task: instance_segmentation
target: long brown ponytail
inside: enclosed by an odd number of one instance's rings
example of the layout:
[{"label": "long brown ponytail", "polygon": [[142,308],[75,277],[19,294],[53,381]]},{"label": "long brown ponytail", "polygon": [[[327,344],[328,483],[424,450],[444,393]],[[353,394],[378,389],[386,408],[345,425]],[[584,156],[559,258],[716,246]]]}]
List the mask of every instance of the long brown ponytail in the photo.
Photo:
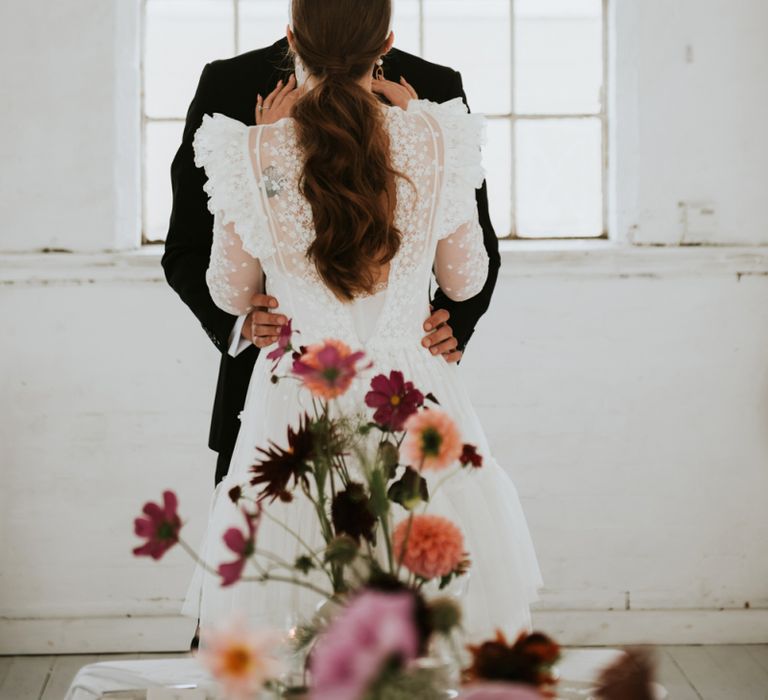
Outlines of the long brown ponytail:
[{"label": "long brown ponytail", "polygon": [[320,81],[295,103],[292,114],[297,124],[297,137],[304,156],[304,166],[298,187],[311,205],[316,236],[307,252],[322,279],[340,300],[346,301],[361,293],[370,293],[376,281],[377,269],[391,260],[399,248],[401,236],[393,221],[396,198],[395,176],[402,175],[391,167],[388,136],[380,101],[358,83],[385,49],[392,9],[390,0],[292,0],[294,48],[304,67]]}]

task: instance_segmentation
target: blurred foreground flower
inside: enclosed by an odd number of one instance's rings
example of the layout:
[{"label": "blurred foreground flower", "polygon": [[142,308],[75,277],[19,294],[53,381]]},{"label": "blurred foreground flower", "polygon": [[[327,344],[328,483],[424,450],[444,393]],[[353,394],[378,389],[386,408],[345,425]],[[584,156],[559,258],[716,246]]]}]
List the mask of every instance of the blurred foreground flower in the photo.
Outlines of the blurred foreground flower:
[{"label": "blurred foreground flower", "polygon": [[651,700],[655,697],[652,688],[654,669],[651,651],[638,647],[628,647],[621,658],[603,670],[597,681],[596,697],[602,700]]},{"label": "blurred foreground flower", "polygon": [[238,614],[229,624],[224,627],[205,630],[203,636],[204,644],[199,650],[197,658],[223,686],[227,700],[251,700],[257,692],[269,681],[277,678],[284,669],[280,654],[284,640],[281,634],[272,630],[252,630],[248,628],[242,616]]},{"label": "blurred foreground flower", "polygon": [[536,687],[544,697],[555,697],[552,688],[557,682],[551,667],[560,659],[560,647],[554,640],[540,632],[529,633],[523,629],[513,644],[509,644],[501,631],[497,631],[496,638],[477,645],[470,645],[469,649],[473,658],[472,664],[465,672],[465,680],[503,681],[524,683]]},{"label": "blurred foreground flower", "polygon": [[292,367],[293,373],[301,379],[304,385],[314,396],[324,399],[332,399],[346,392],[357,373],[356,363],[366,354],[361,351],[352,352],[346,344],[336,339],[328,339],[320,343],[309,346],[299,358],[294,360]]},{"label": "blurred foreground flower", "polygon": [[137,556],[150,556],[157,561],[172,547],[179,541],[179,534],[182,524],[177,512],[178,502],[176,494],[172,491],[166,489],[163,493],[163,506],[149,501],[143,506],[142,511],[147,517],[136,518],[134,522],[134,530],[136,535],[147,538],[147,542],[140,546],[133,549],[133,554]]},{"label": "blurred foreground flower", "polygon": [[446,468],[459,459],[462,453],[463,445],[459,432],[453,420],[444,412],[438,409],[430,409],[415,413],[406,420],[404,427],[407,431],[401,447],[401,451],[406,462],[418,469],[427,469],[440,470]]},{"label": "blurred foreground flower", "polygon": [[338,615],[318,640],[310,658],[312,677],[311,700],[359,700],[387,667],[392,664],[402,665],[417,656],[419,643],[418,632],[414,616],[414,595],[409,592],[387,593],[367,590],[357,595]]},{"label": "blurred foreground flower", "polygon": [[517,683],[493,682],[487,682],[466,686],[460,693],[457,700],[543,700],[543,696],[535,689],[530,686]]}]

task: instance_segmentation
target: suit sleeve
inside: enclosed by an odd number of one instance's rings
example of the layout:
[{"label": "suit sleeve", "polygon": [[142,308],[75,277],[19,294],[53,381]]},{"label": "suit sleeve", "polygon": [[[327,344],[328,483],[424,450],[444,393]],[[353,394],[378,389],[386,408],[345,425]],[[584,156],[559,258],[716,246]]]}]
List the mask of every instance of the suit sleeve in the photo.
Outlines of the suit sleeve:
[{"label": "suit sleeve", "polygon": [[[483,243],[488,259],[488,268],[486,280],[480,291],[470,298],[461,301],[451,299],[440,287],[436,289],[432,302],[435,309],[440,308],[448,310],[450,314],[449,323],[458,342],[457,349],[464,351],[469,340],[472,335],[479,320],[488,308],[497,281],[500,259],[498,239],[490,219],[488,208],[487,186],[484,179],[481,187],[475,191],[478,213],[478,219],[483,235]],[[454,80],[444,101],[460,96],[469,109],[460,73],[455,71]]]},{"label": "suit sleeve", "polygon": [[211,64],[207,64],[203,71],[195,94],[188,110],[181,144],[171,164],[171,178],[173,201],[162,264],[167,281],[192,311],[215,346],[222,352],[228,351],[230,333],[237,317],[218,308],[212,299],[206,281],[206,273],[209,263],[213,239],[213,217],[207,206],[208,198],[203,188],[206,179],[204,171],[194,164],[193,138],[206,113],[214,112],[218,91]]}]

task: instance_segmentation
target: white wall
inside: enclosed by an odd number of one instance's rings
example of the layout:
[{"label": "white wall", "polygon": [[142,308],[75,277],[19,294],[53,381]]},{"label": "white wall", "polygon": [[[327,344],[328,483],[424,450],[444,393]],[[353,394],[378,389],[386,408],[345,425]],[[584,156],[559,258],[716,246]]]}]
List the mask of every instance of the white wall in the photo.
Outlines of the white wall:
[{"label": "white wall", "polygon": [[[610,160],[613,164],[613,236],[641,244],[677,244],[681,242],[755,245],[768,243],[765,206],[767,185],[768,141],[768,46],[765,29],[768,25],[768,4],[759,0],[612,0],[612,46],[614,57],[609,95],[613,114]],[[703,235],[692,232],[684,237],[679,202],[703,202],[715,211]]]},{"label": "white wall", "polygon": [[[87,255],[31,254],[46,246],[89,252],[124,247],[137,239],[138,109],[128,108],[136,67],[134,2],[5,3],[0,9],[0,52],[6,65],[29,64],[28,72],[5,71],[2,88],[15,99],[0,117],[2,251],[26,251],[0,257],[0,322],[3,334],[0,442],[4,449],[0,510],[0,653],[184,649],[191,621],[175,616],[192,567],[182,551],[172,552],[161,564],[132,558],[132,521],[143,502],[170,486],[178,491],[191,542],[197,542],[213,481],[214,457],[205,446],[217,355],[191,315],[164,283],[156,254]],[[630,641],[768,641],[768,513],[764,506],[768,483],[768,248],[651,248],[578,245],[508,246],[495,300],[472,341],[463,368],[498,458],[517,483],[539,553],[546,585],[534,622],[566,643],[614,643]],[[617,240],[651,243],[679,241],[679,199],[714,201],[719,244],[768,243],[759,195],[765,188],[768,48],[759,40],[766,13],[763,1],[617,1],[613,87],[612,232]],[[693,64],[684,63],[686,44],[693,45]]]},{"label": "white wall", "polygon": [[140,162],[136,156],[140,152],[139,7],[138,0],[43,0],[31,2],[11,1],[0,3],[0,53],[5,69],[0,79],[4,94],[0,143],[0,191],[1,251],[27,251],[47,248],[84,251],[136,248],[140,241]]}]

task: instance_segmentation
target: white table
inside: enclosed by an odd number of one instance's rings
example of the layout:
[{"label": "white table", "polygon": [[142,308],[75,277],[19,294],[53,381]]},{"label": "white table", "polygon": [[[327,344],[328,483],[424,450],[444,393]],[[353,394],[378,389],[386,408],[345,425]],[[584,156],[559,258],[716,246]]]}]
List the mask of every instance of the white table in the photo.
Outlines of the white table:
[{"label": "white table", "polygon": [[[176,659],[110,661],[94,663],[82,667],[74,679],[64,700],[145,700],[146,688],[154,686],[197,686],[205,691],[206,700],[216,700],[216,686],[211,676],[193,656]],[[560,674],[559,697],[565,700],[577,699],[582,700],[588,697],[588,689],[600,671],[624,653],[617,649],[565,649],[558,667]],[[656,700],[664,700],[668,694],[662,686],[656,684]]]}]

